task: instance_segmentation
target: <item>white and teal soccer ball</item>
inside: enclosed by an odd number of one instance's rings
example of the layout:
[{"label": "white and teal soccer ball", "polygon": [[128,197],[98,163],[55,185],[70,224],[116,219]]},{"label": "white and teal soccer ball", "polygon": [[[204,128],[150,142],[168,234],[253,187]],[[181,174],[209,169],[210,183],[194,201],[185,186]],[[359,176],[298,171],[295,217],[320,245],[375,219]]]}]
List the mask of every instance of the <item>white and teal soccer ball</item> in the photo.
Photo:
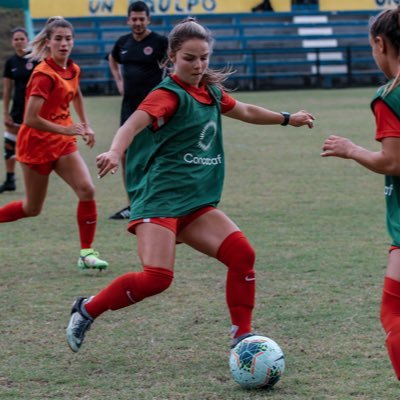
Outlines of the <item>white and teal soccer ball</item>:
[{"label": "white and teal soccer ball", "polygon": [[231,351],[230,356],[230,367],[233,379],[242,387],[247,389],[258,388],[270,388],[280,380],[285,368],[285,361],[283,352],[277,343],[271,339],[263,336],[254,335],[244,339],[237,344]]}]

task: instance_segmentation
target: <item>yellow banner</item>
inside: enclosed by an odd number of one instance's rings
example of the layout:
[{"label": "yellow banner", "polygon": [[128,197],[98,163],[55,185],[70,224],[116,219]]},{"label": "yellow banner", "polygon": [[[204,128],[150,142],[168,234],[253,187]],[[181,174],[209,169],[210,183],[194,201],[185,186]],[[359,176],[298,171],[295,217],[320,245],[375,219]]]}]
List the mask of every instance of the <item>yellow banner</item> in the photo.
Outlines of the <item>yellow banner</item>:
[{"label": "yellow banner", "polygon": [[[62,0],[30,0],[30,10],[33,18],[47,18],[54,15],[61,15],[65,17],[111,16],[125,16],[130,0],[70,0],[66,1]],[[159,14],[189,14],[220,13],[236,13],[251,12],[251,8],[259,4],[261,0],[145,0],[154,15]]]},{"label": "yellow banner", "polygon": [[388,8],[396,1],[390,0],[329,0],[319,0],[319,5],[320,11],[342,11],[365,10],[370,10]]},{"label": "yellow banner", "polygon": [[[30,10],[33,18],[47,18],[54,15],[61,15],[67,17],[114,16],[125,16],[129,3],[133,0],[30,0]],[[144,0],[149,6],[153,15],[174,14],[190,14],[194,15],[198,14],[217,13],[249,13],[253,7],[260,4],[262,0]],[[319,11],[326,11],[369,10],[376,10],[395,7],[399,2],[399,0],[319,0]],[[275,12],[288,12],[292,10],[292,0],[269,0]]]}]

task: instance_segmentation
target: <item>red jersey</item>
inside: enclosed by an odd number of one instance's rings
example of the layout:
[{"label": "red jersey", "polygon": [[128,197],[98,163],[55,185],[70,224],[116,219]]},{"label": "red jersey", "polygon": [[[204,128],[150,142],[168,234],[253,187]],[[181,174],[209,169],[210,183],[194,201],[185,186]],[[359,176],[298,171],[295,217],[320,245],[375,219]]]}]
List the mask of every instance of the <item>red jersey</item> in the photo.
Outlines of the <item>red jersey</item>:
[{"label": "red jersey", "polygon": [[398,118],[384,102],[378,99],[374,104],[374,113],[376,121],[376,134],[375,138],[378,142],[387,137],[400,137],[400,122]]},{"label": "red jersey", "polygon": [[[178,101],[178,97],[176,93],[161,88],[153,91],[144,99],[137,109],[144,111],[154,118],[153,127],[156,130],[162,125],[166,123],[175,113],[179,105]],[[195,87],[182,82],[175,74],[170,77],[187,91],[191,96],[201,103],[207,104],[211,104],[213,100],[210,96],[209,92],[205,86]],[[221,108],[221,113],[223,114],[231,110],[236,104],[236,100],[224,91],[222,91],[222,96],[220,104]]]},{"label": "red jersey", "polygon": [[[59,66],[50,57],[40,63],[34,70],[28,83],[26,91],[26,103],[30,96],[36,96],[41,97],[45,100],[40,111],[40,116],[45,119],[60,125],[67,126],[73,124],[72,118],[70,113],[69,104],[76,95],[79,88],[80,68],[69,59],[66,70]],[[76,142],[75,136],[71,136],[50,132],[42,131],[31,127],[23,123],[19,131],[17,138],[17,158],[20,162],[34,164],[40,164],[57,160],[64,152],[65,148]]]}]

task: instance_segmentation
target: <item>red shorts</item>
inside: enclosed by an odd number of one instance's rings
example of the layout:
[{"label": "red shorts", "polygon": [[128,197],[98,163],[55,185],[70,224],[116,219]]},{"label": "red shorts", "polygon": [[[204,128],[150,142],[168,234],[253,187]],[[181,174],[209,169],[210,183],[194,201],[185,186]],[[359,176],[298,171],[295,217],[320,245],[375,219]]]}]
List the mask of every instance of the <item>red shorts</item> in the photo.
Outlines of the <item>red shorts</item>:
[{"label": "red shorts", "polygon": [[392,245],[389,249],[389,253],[394,250],[400,249],[400,247],[398,246],[396,246]]},{"label": "red shorts", "polygon": [[[53,171],[58,160],[59,159],[47,162],[38,164],[28,163],[23,163],[33,170],[42,175],[48,175]],[[65,148],[60,157],[70,154],[78,150],[78,148],[76,142],[70,142]]]},{"label": "red shorts", "polygon": [[180,217],[173,218],[169,217],[163,217],[145,218],[131,221],[128,225],[128,231],[135,235],[136,226],[142,223],[153,223],[164,227],[169,229],[177,235],[187,226],[196,219],[202,215],[210,211],[215,210],[215,207],[211,206],[206,206],[201,208],[190,214]]}]

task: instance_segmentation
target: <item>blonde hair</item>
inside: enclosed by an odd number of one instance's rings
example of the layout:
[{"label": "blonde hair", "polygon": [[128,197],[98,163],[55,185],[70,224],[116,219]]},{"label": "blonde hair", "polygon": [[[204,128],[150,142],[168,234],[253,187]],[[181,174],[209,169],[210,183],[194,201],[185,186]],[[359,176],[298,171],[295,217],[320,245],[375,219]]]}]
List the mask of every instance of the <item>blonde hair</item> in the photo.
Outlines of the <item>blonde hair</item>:
[{"label": "blonde hair", "polygon": [[[397,55],[400,56],[400,5],[397,8],[385,10],[376,16],[370,19],[369,32],[371,37],[375,38],[378,36],[382,36],[389,41],[393,48],[397,51]],[[385,96],[393,90],[400,85],[400,70],[399,72],[391,83],[391,84],[386,87],[382,95]]]},{"label": "blonde hair", "polygon": [[[191,39],[198,39],[206,41],[209,45],[211,53],[214,45],[214,40],[210,31],[206,28],[198,23],[194,17],[188,17],[173,28],[168,37],[169,44],[168,53],[176,54],[185,42]],[[201,83],[214,85],[222,89],[226,90],[222,83],[227,80],[232,73],[234,73],[231,68],[227,67],[221,70],[215,70],[207,68],[202,78]]]},{"label": "blonde hair", "polygon": [[31,53],[27,56],[32,60],[41,61],[49,56],[49,50],[46,44],[46,40],[50,38],[55,29],[60,27],[63,28],[69,28],[73,35],[73,28],[72,24],[61,16],[53,16],[47,20],[45,25],[41,31],[37,34],[29,44],[28,51]]}]

